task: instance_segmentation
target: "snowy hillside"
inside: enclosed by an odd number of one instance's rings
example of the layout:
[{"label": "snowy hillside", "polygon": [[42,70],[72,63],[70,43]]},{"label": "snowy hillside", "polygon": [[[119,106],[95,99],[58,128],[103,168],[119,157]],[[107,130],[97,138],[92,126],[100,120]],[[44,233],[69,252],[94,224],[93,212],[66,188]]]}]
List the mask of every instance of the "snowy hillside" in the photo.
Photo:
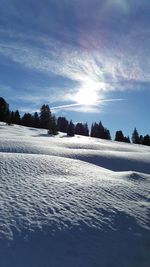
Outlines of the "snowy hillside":
[{"label": "snowy hillside", "polygon": [[150,267],[150,147],[115,142],[79,136],[69,138],[64,134],[54,137],[48,136],[46,130],[29,128],[15,125],[9,127],[0,122],[0,267]]}]

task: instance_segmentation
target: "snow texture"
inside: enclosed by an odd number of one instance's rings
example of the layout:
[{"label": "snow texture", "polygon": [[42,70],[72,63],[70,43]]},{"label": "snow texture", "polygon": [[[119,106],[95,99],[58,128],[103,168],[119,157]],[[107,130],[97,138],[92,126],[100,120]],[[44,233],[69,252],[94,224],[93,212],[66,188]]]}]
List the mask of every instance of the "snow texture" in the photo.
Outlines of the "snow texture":
[{"label": "snow texture", "polygon": [[128,144],[78,136],[70,138],[61,133],[56,137],[49,137],[46,130],[29,128],[15,125],[11,126],[0,123],[0,267],[121,267],[150,267],[150,147]]}]

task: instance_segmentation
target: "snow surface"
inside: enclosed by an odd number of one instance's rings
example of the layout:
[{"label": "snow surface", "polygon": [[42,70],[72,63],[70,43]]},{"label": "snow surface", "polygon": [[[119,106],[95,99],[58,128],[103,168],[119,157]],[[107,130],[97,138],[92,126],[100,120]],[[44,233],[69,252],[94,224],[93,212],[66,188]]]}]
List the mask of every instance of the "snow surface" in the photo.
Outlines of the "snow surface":
[{"label": "snow surface", "polygon": [[128,267],[150,267],[150,147],[134,145],[78,136],[70,138],[61,133],[55,137],[48,136],[46,130],[29,128],[15,125],[11,126],[0,123],[0,267]]}]

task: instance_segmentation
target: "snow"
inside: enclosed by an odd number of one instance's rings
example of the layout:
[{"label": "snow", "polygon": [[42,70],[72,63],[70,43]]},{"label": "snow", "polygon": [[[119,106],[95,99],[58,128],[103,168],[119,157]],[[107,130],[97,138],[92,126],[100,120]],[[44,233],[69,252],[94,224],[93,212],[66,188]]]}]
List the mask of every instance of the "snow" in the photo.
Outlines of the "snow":
[{"label": "snow", "polygon": [[70,138],[62,133],[55,137],[48,136],[46,130],[30,128],[16,125],[10,126],[0,123],[0,267],[7,267],[85,267],[150,267],[150,147],[109,141],[86,137],[77,136]]}]

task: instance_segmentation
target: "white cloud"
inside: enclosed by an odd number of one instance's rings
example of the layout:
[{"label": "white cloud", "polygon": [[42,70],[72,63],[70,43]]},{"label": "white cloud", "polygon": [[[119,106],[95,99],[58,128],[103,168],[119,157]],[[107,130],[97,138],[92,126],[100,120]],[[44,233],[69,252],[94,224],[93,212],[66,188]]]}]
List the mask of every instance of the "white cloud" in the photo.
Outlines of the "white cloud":
[{"label": "white cloud", "polygon": [[125,99],[101,99],[101,100],[96,102],[95,104],[91,105],[83,105],[76,103],[69,104],[65,105],[61,105],[53,107],[51,107],[51,110],[55,112],[57,112],[61,110],[67,110],[79,112],[81,112],[96,113],[100,112],[100,109],[102,112],[103,107],[106,103],[111,102],[123,101]]},{"label": "white cloud", "polygon": [[[135,38],[133,31],[128,38],[119,40],[119,44],[112,44],[112,47],[105,47],[98,49],[98,45],[99,39],[93,39],[92,35],[89,43],[93,45],[89,50],[82,47],[74,46],[70,44],[64,44],[60,41],[46,37],[43,35],[35,38],[30,35],[19,34],[18,41],[14,41],[10,31],[9,33],[10,42],[1,41],[0,46],[0,54],[21,65],[34,71],[36,70],[40,73],[45,73],[48,75],[56,75],[64,77],[70,80],[70,86],[66,87],[62,86],[58,87],[56,83],[55,88],[44,88],[38,95],[32,93],[32,87],[31,89],[31,93],[28,92],[22,96],[17,95],[20,100],[24,100],[35,103],[39,103],[42,101],[48,101],[55,102],[56,100],[62,102],[74,99],[74,96],[80,88],[87,86],[87,82],[91,86],[95,83],[100,99],[104,96],[105,92],[130,89],[137,89],[142,86],[142,83],[150,83],[150,63],[141,48],[137,47],[138,51],[135,51],[135,48],[131,46],[130,40]],[[71,80],[76,83],[75,87],[71,85]],[[144,57],[145,62],[141,61]],[[83,109],[78,107],[78,110]],[[76,108],[72,106],[71,109]]]},{"label": "white cloud", "polygon": [[52,106],[51,110],[56,113],[63,110],[63,111],[67,111],[82,112],[87,113],[85,112],[92,113],[98,113],[100,111],[100,107],[98,107],[98,105],[87,106],[79,104],[74,103],[72,104],[65,105],[53,107]]},{"label": "white cloud", "polygon": [[116,82],[121,82],[121,80],[131,80],[150,81],[149,66],[148,60],[145,67],[141,62],[140,57],[138,57],[136,53],[133,53],[133,49],[129,49],[129,45],[126,41],[127,51],[119,51],[119,54],[115,47],[110,51],[92,51],[89,53],[83,50],[80,50],[72,46],[68,45],[65,47],[59,42],[52,39],[48,39],[40,38],[39,43],[44,41],[47,45],[46,49],[37,47],[32,45],[13,42],[9,44],[3,43],[0,44],[0,53],[5,56],[9,58],[17,63],[21,64],[28,68],[42,72],[46,72],[48,74],[52,73],[56,75],[60,75],[78,82],[82,82],[86,77],[90,77],[92,81],[95,80],[103,82],[110,83],[110,87],[107,87],[107,90],[112,90],[111,81],[107,81],[108,75],[112,81]]}]

